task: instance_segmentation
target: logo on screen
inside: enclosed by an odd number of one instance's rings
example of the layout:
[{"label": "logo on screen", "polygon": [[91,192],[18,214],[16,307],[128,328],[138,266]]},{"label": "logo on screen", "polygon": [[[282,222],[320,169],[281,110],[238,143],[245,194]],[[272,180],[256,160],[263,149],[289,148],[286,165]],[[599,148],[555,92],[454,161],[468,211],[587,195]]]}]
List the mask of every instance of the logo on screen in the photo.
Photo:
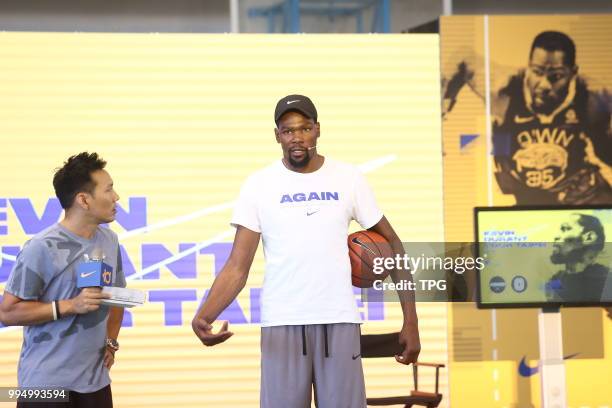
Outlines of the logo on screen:
[{"label": "logo on screen", "polygon": [[503,278],[499,276],[496,276],[490,279],[489,285],[490,289],[495,293],[499,293],[503,292],[506,286],[506,282]]},{"label": "logo on screen", "polygon": [[511,283],[512,287],[515,292],[520,293],[524,292],[527,288],[527,281],[525,277],[518,275],[513,278]]}]

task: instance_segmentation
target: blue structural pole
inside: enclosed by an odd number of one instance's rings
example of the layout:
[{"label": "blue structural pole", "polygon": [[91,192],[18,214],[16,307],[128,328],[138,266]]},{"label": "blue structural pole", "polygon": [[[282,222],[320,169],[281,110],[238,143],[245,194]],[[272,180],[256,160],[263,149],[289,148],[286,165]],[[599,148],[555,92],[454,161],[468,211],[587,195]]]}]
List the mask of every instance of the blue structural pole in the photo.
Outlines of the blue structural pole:
[{"label": "blue structural pole", "polygon": [[339,16],[356,17],[356,32],[364,32],[364,23],[363,10],[373,7],[373,14],[371,32],[382,33],[389,33],[391,29],[390,14],[390,0],[329,0],[327,4],[318,0],[282,0],[272,6],[250,8],[248,14],[250,18],[257,17],[263,17],[267,19],[268,32],[276,32],[276,17],[282,17],[282,25],[281,32],[288,33],[301,33],[301,14],[327,15],[332,21]]},{"label": "blue structural pole", "polygon": [[381,12],[382,28],[381,32],[386,33],[390,33],[391,31],[390,16],[390,0],[381,0],[381,8],[382,8]]},{"label": "blue structural pole", "polygon": [[288,11],[289,23],[289,28],[288,32],[295,33],[300,33],[300,0],[287,0]]}]

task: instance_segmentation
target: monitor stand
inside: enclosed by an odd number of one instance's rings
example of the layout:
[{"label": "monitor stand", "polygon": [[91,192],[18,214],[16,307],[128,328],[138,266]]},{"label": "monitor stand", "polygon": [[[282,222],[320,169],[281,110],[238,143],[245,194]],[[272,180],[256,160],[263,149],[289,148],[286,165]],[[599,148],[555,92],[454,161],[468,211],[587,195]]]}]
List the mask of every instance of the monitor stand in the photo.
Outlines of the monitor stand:
[{"label": "monitor stand", "polygon": [[564,365],[562,341],[562,329],[561,314],[558,307],[545,307],[540,310],[538,318],[539,334],[541,394],[542,408],[562,408],[567,407],[565,366]]}]

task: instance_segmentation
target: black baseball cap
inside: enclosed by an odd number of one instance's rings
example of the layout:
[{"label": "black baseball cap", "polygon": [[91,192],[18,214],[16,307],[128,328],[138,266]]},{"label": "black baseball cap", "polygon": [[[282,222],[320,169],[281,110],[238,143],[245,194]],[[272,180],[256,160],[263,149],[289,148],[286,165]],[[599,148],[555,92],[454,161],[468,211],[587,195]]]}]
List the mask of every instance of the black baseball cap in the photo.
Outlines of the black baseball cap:
[{"label": "black baseball cap", "polygon": [[303,95],[292,94],[284,97],[277,102],[274,117],[275,121],[278,125],[278,120],[286,113],[292,111],[296,111],[317,122],[317,111],[312,101],[307,97]]}]

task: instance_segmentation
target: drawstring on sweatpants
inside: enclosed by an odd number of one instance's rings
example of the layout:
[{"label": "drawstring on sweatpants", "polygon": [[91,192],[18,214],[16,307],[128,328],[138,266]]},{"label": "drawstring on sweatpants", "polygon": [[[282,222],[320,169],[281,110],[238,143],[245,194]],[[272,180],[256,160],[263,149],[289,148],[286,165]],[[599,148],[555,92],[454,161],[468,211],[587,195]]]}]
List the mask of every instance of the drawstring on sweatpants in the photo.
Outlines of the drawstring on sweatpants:
[{"label": "drawstring on sweatpants", "polygon": [[[329,358],[328,334],[327,326],[328,325],[323,325],[324,337],[324,344],[325,358]],[[306,341],[306,326],[302,324],[302,355],[306,356],[307,354]]]},{"label": "drawstring on sweatpants", "polygon": [[306,342],[306,338],[305,325],[302,325],[302,353],[305,357],[307,355]]},{"label": "drawstring on sweatpants", "polygon": [[325,358],[327,358],[329,357],[328,344],[328,340],[327,325],[325,325],[323,326],[324,332],[324,342],[325,354]]}]

